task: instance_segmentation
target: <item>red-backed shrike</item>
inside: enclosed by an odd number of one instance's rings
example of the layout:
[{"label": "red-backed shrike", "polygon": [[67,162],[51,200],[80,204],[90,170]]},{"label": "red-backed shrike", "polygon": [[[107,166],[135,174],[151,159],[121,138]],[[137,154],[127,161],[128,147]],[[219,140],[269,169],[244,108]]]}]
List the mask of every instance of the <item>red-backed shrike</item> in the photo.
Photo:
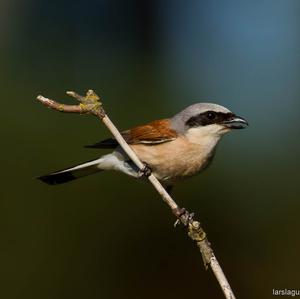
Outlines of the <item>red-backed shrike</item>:
[{"label": "red-backed shrike", "polygon": [[[147,165],[162,184],[170,190],[174,183],[178,180],[198,174],[208,166],[214,155],[216,145],[222,136],[233,129],[238,129],[245,128],[248,124],[246,120],[234,114],[226,108],[216,104],[208,103],[198,103],[188,107],[171,118],[167,119],[157,120],[122,132],[122,136],[135,152],[142,162]],[[140,172],[137,168],[120,147],[115,139],[109,138],[93,145],[86,146],[90,148],[112,148],[113,152],[92,161],[46,175],[38,178],[44,182],[52,185],[64,183],[81,177],[105,170],[116,170],[137,178],[140,177]]]}]

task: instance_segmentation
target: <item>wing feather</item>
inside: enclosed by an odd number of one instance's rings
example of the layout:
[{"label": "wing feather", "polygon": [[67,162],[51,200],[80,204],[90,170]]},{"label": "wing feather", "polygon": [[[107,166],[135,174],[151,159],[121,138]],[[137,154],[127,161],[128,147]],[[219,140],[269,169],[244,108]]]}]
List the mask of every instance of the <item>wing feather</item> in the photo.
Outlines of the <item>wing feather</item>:
[{"label": "wing feather", "polygon": [[[128,144],[146,144],[153,145],[171,141],[177,138],[177,134],[174,130],[170,128],[170,122],[167,118],[162,120],[157,120],[149,123],[145,125],[140,126],[121,132],[123,137]],[[92,148],[114,148],[118,146],[118,142],[113,138],[109,138],[94,144],[85,147]]]}]

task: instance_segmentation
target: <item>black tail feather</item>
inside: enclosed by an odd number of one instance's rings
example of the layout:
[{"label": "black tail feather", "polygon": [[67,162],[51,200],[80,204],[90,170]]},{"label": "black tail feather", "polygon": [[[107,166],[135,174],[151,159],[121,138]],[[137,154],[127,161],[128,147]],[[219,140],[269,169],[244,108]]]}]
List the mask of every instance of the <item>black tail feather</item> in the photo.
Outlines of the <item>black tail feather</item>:
[{"label": "black tail feather", "polygon": [[98,164],[100,159],[95,159],[97,160],[92,160],[79,165],[74,166],[69,168],[60,170],[49,174],[38,177],[37,179],[41,180],[41,181],[50,185],[55,185],[65,183],[70,181],[102,171],[103,170],[98,167],[99,165]]},{"label": "black tail feather", "polygon": [[79,178],[75,176],[70,172],[63,172],[61,173],[55,173],[38,177],[38,179],[50,185],[55,185],[65,183],[76,179]]}]

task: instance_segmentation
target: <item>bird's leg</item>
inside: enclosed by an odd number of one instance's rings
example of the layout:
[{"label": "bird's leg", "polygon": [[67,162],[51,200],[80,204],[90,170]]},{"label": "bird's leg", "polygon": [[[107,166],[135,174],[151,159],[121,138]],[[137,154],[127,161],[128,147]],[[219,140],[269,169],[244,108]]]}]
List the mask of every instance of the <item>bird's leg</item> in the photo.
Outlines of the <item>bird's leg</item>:
[{"label": "bird's leg", "polygon": [[138,172],[138,178],[147,177],[145,178],[149,177],[152,173],[152,169],[144,162],[143,161],[144,166],[142,170],[141,168]]}]

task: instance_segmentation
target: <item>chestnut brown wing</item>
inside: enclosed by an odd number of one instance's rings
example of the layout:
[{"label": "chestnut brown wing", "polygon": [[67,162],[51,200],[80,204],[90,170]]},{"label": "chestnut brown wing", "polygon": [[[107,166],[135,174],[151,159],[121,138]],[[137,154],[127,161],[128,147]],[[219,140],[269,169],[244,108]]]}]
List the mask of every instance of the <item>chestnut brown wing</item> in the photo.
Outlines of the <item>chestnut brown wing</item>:
[{"label": "chestnut brown wing", "polygon": [[[146,144],[153,145],[162,143],[174,140],[177,136],[176,132],[170,128],[170,122],[167,118],[162,120],[157,120],[149,123],[145,125],[140,126],[121,132],[123,137],[128,144]],[[91,148],[114,148],[118,146],[118,142],[113,138],[109,138],[99,142],[95,144],[86,146],[86,147]]]}]

